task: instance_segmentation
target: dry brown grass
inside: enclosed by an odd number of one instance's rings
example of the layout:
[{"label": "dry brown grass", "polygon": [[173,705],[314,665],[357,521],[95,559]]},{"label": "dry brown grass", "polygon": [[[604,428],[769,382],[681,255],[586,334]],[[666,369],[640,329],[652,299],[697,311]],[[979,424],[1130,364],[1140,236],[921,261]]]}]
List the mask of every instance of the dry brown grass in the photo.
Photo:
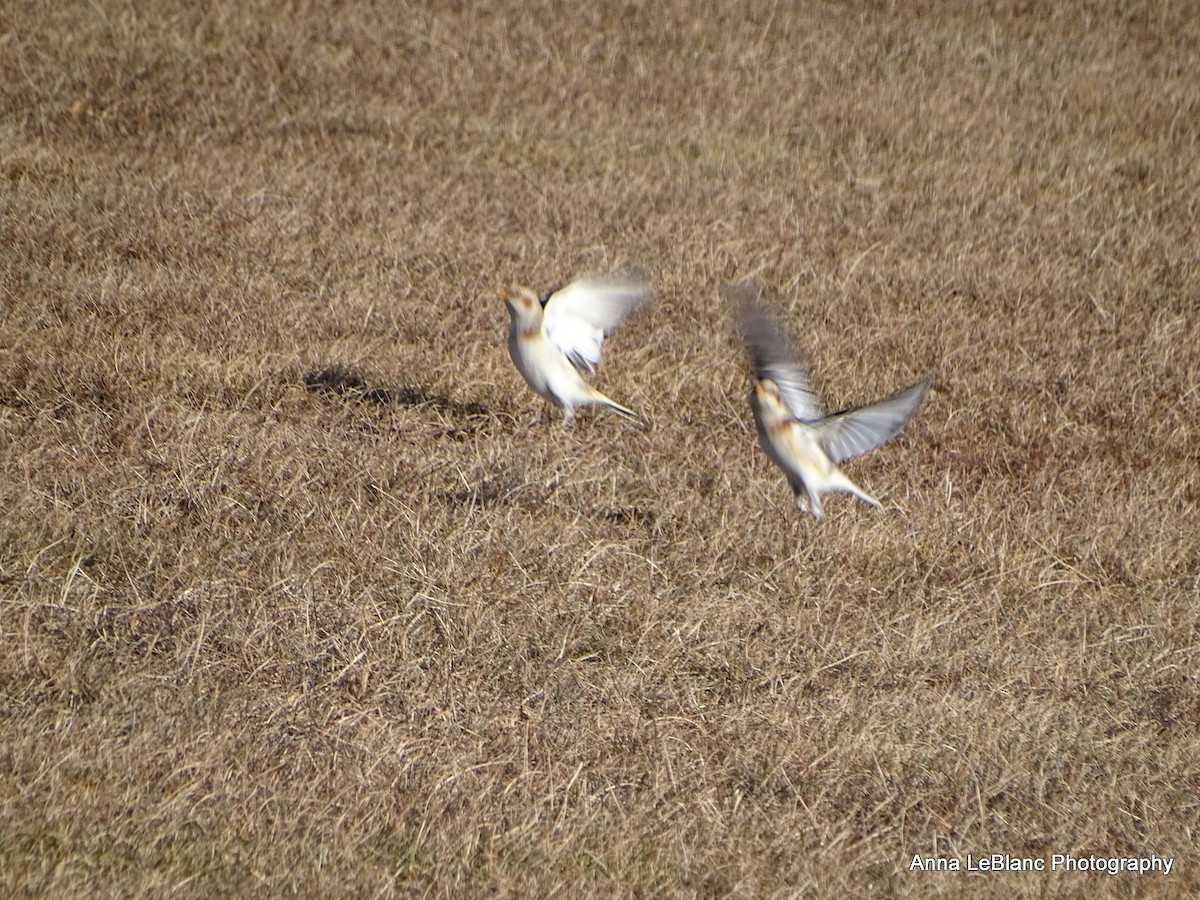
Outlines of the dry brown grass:
[{"label": "dry brown grass", "polygon": [[[1195,846],[1200,827],[1200,256],[1200,30],[1191,3],[939,4],[736,4],[720,15],[681,4],[603,4],[566,16],[553,4],[452,4],[430,11],[383,3],[159,4],[6,4],[0,15],[0,878],[4,894],[601,894],[1143,895],[1200,892]],[[807,350],[831,403],[862,403],[935,369],[935,391],[906,434],[850,471],[892,508],[881,512],[836,496],[819,526],[792,510],[786,484],[755,447],[744,398],[747,376],[719,286],[756,275]],[[541,409],[506,358],[496,287],[630,265],[654,271],[657,306],[613,337],[600,387],[653,420],[650,430],[589,412],[572,432],[530,423]],[[913,853],[1158,854],[1177,858],[1173,876],[925,875],[906,871]]]}]

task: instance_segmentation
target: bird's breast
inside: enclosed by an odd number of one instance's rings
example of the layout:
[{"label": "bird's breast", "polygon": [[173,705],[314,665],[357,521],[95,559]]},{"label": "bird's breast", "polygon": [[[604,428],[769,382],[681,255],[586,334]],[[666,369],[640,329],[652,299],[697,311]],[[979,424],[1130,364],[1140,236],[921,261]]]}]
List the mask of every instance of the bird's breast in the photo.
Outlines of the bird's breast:
[{"label": "bird's breast", "polygon": [[811,430],[796,422],[785,423],[770,423],[764,433],[764,438],[771,446],[771,455],[775,457],[781,466],[807,481],[815,479],[823,480],[833,469],[832,461],[820,446]]}]

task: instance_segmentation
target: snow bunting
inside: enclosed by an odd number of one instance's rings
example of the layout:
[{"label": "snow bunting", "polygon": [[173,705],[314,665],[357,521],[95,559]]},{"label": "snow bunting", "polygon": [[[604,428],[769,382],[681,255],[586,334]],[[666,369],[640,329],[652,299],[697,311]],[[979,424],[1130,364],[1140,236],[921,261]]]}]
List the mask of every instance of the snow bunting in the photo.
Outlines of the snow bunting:
[{"label": "snow bunting", "polygon": [[932,375],[874,404],[823,416],[805,368],[790,349],[779,325],[760,308],[755,287],[742,283],[729,291],[740,304],[743,333],[754,368],[754,385],[749,398],[754,413],[760,445],[771,460],[783,470],[794,493],[796,506],[819,519],[823,511],[820,494],[833,490],[846,491],[879,508],[880,502],[853,483],[840,469],[837,463],[875,448],[898,434],[923,400],[932,381]]},{"label": "snow bunting", "polygon": [[527,288],[517,287],[501,290],[498,295],[506,302],[510,315],[508,349],[514,363],[533,391],[564,410],[564,426],[571,425],[577,407],[593,404],[605,405],[625,415],[641,421],[637,414],[600,393],[584,380],[583,374],[593,375],[601,359],[603,340],[628,314],[645,302],[649,293],[646,284],[583,278],[540,297]]}]

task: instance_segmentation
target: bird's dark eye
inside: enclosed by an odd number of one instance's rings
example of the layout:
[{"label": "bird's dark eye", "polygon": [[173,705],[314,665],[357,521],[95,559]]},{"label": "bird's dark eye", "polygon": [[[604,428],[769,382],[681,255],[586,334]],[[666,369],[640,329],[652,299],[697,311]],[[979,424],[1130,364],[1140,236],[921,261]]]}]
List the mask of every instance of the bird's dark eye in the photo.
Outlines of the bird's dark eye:
[{"label": "bird's dark eye", "polygon": [[547,290],[540,294],[538,299],[540,304],[543,308],[547,305],[549,299],[563,287],[563,284],[560,282],[555,284]]}]

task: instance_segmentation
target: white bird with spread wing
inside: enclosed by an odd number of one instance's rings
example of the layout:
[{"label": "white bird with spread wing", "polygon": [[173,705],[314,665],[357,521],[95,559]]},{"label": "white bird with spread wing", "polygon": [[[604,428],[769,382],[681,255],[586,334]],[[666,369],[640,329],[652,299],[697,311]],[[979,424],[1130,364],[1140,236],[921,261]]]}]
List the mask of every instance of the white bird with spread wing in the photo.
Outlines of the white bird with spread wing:
[{"label": "white bird with spread wing", "polygon": [[591,386],[582,376],[593,374],[600,361],[603,339],[628,315],[644,303],[649,295],[647,285],[636,282],[584,278],[539,297],[527,288],[517,287],[501,290],[498,295],[506,302],[510,315],[508,349],[514,363],[533,391],[564,410],[564,426],[571,425],[577,407],[594,404],[604,405],[640,421],[638,414],[612,400]]},{"label": "white bird with spread wing", "polygon": [[931,376],[873,404],[824,417],[807,372],[790,349],[779,325],[760,308],[757,288],[743,283],[729,290],[739,303],[744,337],[752,359],[755,381],[749,400],[754,413],[760,445],[770,458],[784,471],[793,490],[797,507],[819,519],[823,511],[820,494],[834,490],[849,492],[877,508],[882,504],[853,483],[841,470],[837,463],[875,448],[899,433],[923,400],[932,382]]}]

